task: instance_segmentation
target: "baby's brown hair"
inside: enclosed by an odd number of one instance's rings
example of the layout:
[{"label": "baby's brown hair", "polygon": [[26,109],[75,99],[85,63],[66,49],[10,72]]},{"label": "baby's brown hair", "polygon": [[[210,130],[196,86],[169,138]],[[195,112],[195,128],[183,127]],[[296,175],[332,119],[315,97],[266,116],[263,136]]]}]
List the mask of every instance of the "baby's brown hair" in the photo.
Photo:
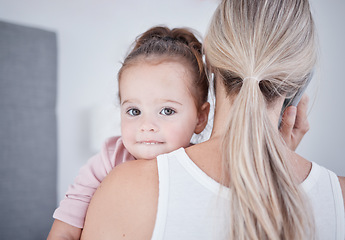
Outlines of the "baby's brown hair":
[{"label": "baby's brown hair", "polygon": [[187,28],[176,28],[170,29],[163,26],[157,26],[150,29],[138,36],[133,45],[134,46],[126,57],[118,74],[118,79],[120,83],[122,72],[128,67],[140,63],[148,61],[158,60],[162,62],[172,60],[180,62],[182,61],[189,70],[193,77],[191,93],[195,99],[197,107],[200,108],[203,103],[207,102],[208,95],[209,83],[205,71],[202,52],[202,45],[196,36],[197,35],[194,30]]}]

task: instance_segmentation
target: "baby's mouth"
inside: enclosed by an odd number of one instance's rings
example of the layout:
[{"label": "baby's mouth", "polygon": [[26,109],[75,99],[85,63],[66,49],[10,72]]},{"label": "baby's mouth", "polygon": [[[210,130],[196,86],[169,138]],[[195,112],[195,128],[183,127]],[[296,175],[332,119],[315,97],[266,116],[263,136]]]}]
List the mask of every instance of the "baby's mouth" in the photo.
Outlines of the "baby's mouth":
[{"label": "baby's mouth", "polygon": [[152,140],[149,140],[145,141],[140,141],[137,143],[147,145],[152,145],[163,144],[163,142],[156,141]]}]

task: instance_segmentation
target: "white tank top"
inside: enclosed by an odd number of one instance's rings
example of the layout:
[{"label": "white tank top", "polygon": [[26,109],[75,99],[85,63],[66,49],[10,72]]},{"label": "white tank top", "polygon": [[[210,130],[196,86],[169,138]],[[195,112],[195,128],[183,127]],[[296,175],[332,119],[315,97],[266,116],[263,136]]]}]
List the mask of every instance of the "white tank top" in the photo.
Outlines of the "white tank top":
[{"label": "white tank top", "polygon": [[[229,218],[226,213],[229,208],[229,191],[207,175],[190,159],[183,148],[181,148],[171,153],[157,156],[158,173],[159,177],[159,194],[157,216],[152,238],[154,240],[180,240],[227,239],[227,231],[229,223]],[[336,175],[332,172],[312,162],[312,168],[310,173],[306,179],[301,185],[310,199],[316,221],[316,228],[318,239],[337,240],[345,240],[345,228],[344,205],[339,181]]]}]

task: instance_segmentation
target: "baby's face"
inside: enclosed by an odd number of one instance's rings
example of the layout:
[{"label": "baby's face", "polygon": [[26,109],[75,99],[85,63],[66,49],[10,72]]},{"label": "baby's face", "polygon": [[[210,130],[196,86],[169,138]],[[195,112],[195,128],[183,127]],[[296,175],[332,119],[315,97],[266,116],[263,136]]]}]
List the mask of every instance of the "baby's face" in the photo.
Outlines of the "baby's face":
[{"label": "baby's face", "polygon": [[198,114],[196,105],[192,95],[188,88],[192,81],[192,77],[188,70],[182,63],[166,61],[158,64],[141,63],[128,67],[122,74],[120,81],[119,87],[121,99],[121,128],[123,141],[126,148],[136,159],[151,159],[162,153],[167,153],[182,147],[187,147],[198,123]]}]

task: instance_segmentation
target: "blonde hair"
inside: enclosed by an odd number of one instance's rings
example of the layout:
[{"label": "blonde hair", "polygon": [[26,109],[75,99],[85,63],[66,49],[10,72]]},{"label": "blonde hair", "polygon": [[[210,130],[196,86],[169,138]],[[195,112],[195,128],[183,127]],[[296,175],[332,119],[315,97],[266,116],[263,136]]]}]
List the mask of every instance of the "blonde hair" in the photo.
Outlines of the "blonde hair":
[{"label": "blonde hair", "polygon": [[204,45],[207,62],[214,73],[217,81],[222,81],[228,95],[233,102],[223,143],[223,172],[222,183],[231,188],[230,213],[230,239],[310,239],[314,237],[314,222],[305,195],[299,187],[287,161],[286,148],[277,130],[277,126],[272,126],[267,110],[280,96],[293,94],[304,85],[316,62],[316,34],[308,0],[223,0],[215,12],[205,39]]}]

